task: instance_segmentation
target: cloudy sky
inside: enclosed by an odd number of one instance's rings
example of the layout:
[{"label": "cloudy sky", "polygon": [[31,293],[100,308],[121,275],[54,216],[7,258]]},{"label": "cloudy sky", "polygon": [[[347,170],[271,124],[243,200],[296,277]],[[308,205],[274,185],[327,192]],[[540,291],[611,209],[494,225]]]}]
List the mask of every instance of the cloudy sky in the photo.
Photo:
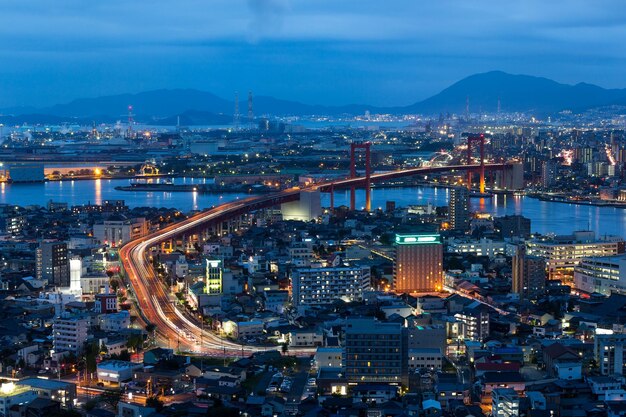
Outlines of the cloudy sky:
[{"label": "cloudy sky", "polygon": [[231,99],[235,90],[319,104],[366,103],[376,105],[403,105],[425,98],[469,74],[499,69],[509,72],[549,77],[565,83],[590,82],[606,87],[626,87],[626,4],[621,0],[525,0],[516,2],[497,0],[159,0],[7,0],[0,9],[0,103],[2,107],[20,105],[44,106],[77,98],[168,88],[199,88]]}]

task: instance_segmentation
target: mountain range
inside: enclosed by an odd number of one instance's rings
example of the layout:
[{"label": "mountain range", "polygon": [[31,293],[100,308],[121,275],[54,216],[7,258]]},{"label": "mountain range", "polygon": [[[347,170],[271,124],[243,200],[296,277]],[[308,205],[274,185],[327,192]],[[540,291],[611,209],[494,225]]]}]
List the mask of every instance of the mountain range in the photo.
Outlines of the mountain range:
[{"label": "mountain range", "polygon": [[[431,97],[407,106],[379,107],[362,104],[353,104],[342,106],[313,105],[266,96],[254,96],[254,115],[298,116],[307,115],[358,115],[369,111],[373,113],[414,114],[464,113],[468,102],[470,112],[496,112],[499,101],[502,112],[526,112],[538,115],[546,115],[565,110],[580,111],[601,106],[626,105],[626,89],[607,89],[583,82],[575,85],[564,84],[545,78],[526,75],[513,75],[498,70],[469,76],[457,82]],[[68,122],[89,124],[93,121],[109,123],[127,118],[127,107],[132,104],[135,120],[145,123],[168,125],[175,124],[179,117],[182,125],[215,124],[227,124],[232,122],[235,104],[212,93],[191,89],[164,89],[132,94],[125,94],[77,99],[68,103],[42,108],[21,108],[3,109],[0,123],[11,124],[34,123],[57,123]],[[241,118],[245,121],[247,113],[246,97],[240,100]]]}]

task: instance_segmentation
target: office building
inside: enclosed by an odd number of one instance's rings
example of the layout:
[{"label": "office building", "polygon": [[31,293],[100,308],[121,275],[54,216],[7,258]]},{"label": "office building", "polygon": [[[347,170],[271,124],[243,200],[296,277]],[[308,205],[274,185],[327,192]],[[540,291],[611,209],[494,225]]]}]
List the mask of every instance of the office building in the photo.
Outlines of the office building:
[{"label": "office building", "polygon": [[45,280],[51,285],[58,287],[70,287],[70,271],[67,246],[65,242],[54,241],[50,242],[42,241],[36,251],[36,271],[38,279]]},{"label": "office building", "polygon": [[520,398],[516,391],[510,388],[497,388],[492,391],[492,417],[519,417]]},{"label": "office building", "polygon": [[620,256],[598,257],[583,258],[580,262],[574,269],[574,287],[582,291],[589,293],[598,293],[608,296],[612,293],[626,294],[626,256]]},{"label": "office building", "polygon": [[214,295],[222,294],[223,290],[223,275],[224,271],[223,266],[221,260],[207,259],[206,263],[205,280],[206,278],[205,287],[205,292],[208,294],[216,294]]},{"label": "office building", "polygon": [[443,282],[443,247],[440,234],[396,234],[395,241],[394,284],[396,292],[407,293],[441,291]]},{"label": "office building", "polygon": [[345,375],[349,382],[374,383],[407,383],[408,376],[407,365],[406,329],[399,323],[385,323],[371,318],[369,319],[352,319],[347,322],[345,330]]},{"label": "office building", "polygon": [[626,375],[626,357],[625,353],[626,343],[626,334],[596,334],[594,344],[595,359],[600,369],[600,373],[606,376],[619,375],[621,376]]},{"label": "office building", "polygon": [[453,230],[466,231],[469,227],[469,190],[464,187],[452,187],[449,191],[448,219],[450,227]]},{"label": "office building", "polygon": [[546,271],[545,273],[546,264],[545,260],[540,257],[527,255],[525,245],[520,245],[517,252],[512,259],[512,292],[519,295],[521,300],[534,300],[539,298],[545,294]]},{"label": "office building", "polygon": [[298,268],[293,270],[291,274],[293,304],[297,306],[330,304],[338,300],[343,300],[348,302],[361,300],[364,292],[370,288],[370,267],[364,266],[343,264],[338,266],[315,268]]},{"label": "office building", "polygon": [[77,355],[82,352],[88,336],[89,321],[87,318],[66,316],[67,317],[58,317],[53,322],[53,343],[54,351],[57,352],[69,351]]},{"label": "office building", "polygon": [[527,254],[541,257],[546,259],[547,269],[549,279],[562,279],[565,281],[571,281],[574,273],[574,269],[580,262],[584,258],[591,257],[614,256],[625,252],[625,243],[623,238],[618,236],[607,235],[597,240],[593,231],[577,231],[570,235],[547,237],[530,240],[527,244]]}]

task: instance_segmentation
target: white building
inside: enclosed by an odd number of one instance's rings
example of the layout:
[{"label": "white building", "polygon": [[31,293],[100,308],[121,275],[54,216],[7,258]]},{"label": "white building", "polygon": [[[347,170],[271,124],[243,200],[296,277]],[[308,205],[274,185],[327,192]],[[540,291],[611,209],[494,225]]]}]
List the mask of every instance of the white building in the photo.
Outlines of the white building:
[{"label": "white building", "polygon": [[93,231],[94,238],[100,243],[113,247],[118,247],[128,242],[145,236],[149,230],[149,225],[145,218],[127,219],[120,215],[113,217],[103,221],[94,224]]},{"label": "white building", "polygon": [[176,261],[174,265],[174,273],[177,278],[182,278],[186,277],[189,273],[189,265],[186,259],[185,255],[181,255]]},{"label": "white building", "polygon": [[81,284],[82,294],[97,294],[101,292],[102,288],[106,287],[109,284],[110,280],[107,275],[93,274],[87,275],[81,275]]},{"label": "white building", "polygon": [[255,320],[244,322],[235,322],[227,320],[222,323],[222,329],[224,333],[238,339],[241,338],[257,337],[263,334],[264,330],[264,322]]},{"label": "white building", "polygon": [[479,240],[471,239],[463,239],[451,238],[447,240],[447,251],[451,253],[464,254],[473,254],[477,256],[487,256],[490,258],[494,258],[499,254],[503,254],[511,256],[515,253],[510,252],[515,248],[513,246],[503,241],[496,241],[485,238]]},{"label": "white building", "polygon": [[574,269],[580,262],[584,258],[592,257],[613,256],[624,253],[625,247],[625,243],[622,237],[609,235],[604,236],[600,239],[596,239],[594,231],[576,231],[572,235],[562,236],[556,236],[549,238],[535,239],[528,242],[527,247],[527,255],[538,256],[546,259],[547,268],[549,279],[557,279],[563,275],[573,275]]},{"label": "white building", "polygon": [[579,265],[574,268],[574,284],[577,289],[590,293],[596,292],[605,295],[609,295],[614,292],[623,294],[626,293],[626,256],[620,256],[597,257],[583,258]]},{"label": "white building", "polygon": [[300,329],[296,330],[292,330],[289,334],[289,346],[294,347],[321,346],[324,340],[323,334],[320,330],[312,329]]},{"label": "white building", "polygon": [[358,301],[362,299],[363,293],[370,288],[370,267],[354,266],[345,266],[318,268],[302,268],[294,269],[291,274],[292,288],[292,294],[294,305],[298,306],[303,305],[321,305],[330,304],[335,301],[339,300],[350,301]]},{"label": "white building", "polygon": [[442,368],[443,356],[441,349],[435,348],[408,348],[408,362],[409,370],[422,369],[435,370],[439,370]]},{"label": "white building", "polygon": [[120,312],[108,314],[102,314],[98,316],[98,321],[100,329],[104,331],[111,331],[115,332],[130,328],[130,313],[127,311],[120,311]]},{"label": "white building", "polygon": [[314,358],[315,364],[317,368],[325,367],[330,368],[341,368],[343,359],[343,348],[339,347],[318,347],[315,354]]},{"label": "white building", "polygon": [[492,413],[493,417],[518,417],[519,415],[520,398],[516,391],[510,388],[497,388],[492,391]]},{"label": "white building", "polygon": [[106,382],[114,384],[118,384],[122,382],[130,381],[132,379],[134,371],[143,367],[143,364],[125,361],[115,360],[109,360],[98,363],[97,370],[98,380],[101,382]]},{"label": "white building", "polygon": [[321,198],[319,190],[302,190],[299,194],[299,200],[297,201],[281,204],[281,209],[283,220],[293,220],[310,221],[318,218],[322,214],[321,205]]},{"label": "white building", "polygon": [[14,382],[8,382],[0,384],[0,416],[4,417],[10,415],[10,408],[14,405],[25,404],[29,403],[38,397],[37,393],[29,387],[16,385]]},{"label": "white building", "polygon": [[70,269],[70,289],[69,287],[70,292],[79,296],[82,296],[81,278],[82,272],[82,260],[78,257],[70,259],[69,263]]},{"label": "white building", "polygon": [[625,375],[626,362],[625,361],[626,357],[625,353],[626,343],[626,334],[596,334],[594,343],[595,359],[599,366],[602,375]]},{"label": "white building", "polygon": [[70,351],[77,355],[81,353],[88,336],[89,321],[87,318],[79,317],[58,317],[53,322],[53,345],[55,352]]}]

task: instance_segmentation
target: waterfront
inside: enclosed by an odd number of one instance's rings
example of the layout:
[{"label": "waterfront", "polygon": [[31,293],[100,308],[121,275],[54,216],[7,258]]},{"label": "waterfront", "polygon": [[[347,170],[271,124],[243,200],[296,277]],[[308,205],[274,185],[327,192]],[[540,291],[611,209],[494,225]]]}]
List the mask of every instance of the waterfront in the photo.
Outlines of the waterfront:
[{"label": "waterfront", "polygon": [[[233,200],[250,196],[244,193],[204,194],[181,192],[141,192],[115,190],[116,186],[130,185],[131,179],[66,181],[26,184],[0,184],[0,203],[23,206],[34,205],[44,206],[51,200],[57,202],[67,202],[70,206],[91,203],[100,203],[104,200],[123,199],[131,207],[141,207],[150,206],[174,208],[184,211],[199,210]],[[566,234],[576,230],[592,229],[600,235],[611,234],[626,236],[626,210],[618,208],[589,206],[543,201],[528,197],[516,197],[509,195],[498,195],[490,199],[471,199],[472,210],[478,210],[497,216],[508,214],[521,214],[532,219],[532,232]],[[387,201],[395,201],[398,207],[419,204],[424,205],[430,203],[436,206],[448,205],[448,189],[424,186],[400,188],[373,188],[372,193],[372,208],[384,208]],[[211,179],[199,178],[175,178],[174,184],[191,184],[210,183]],[[335,205],[347,205],[349,200],[349,190],[342,190],[335,193]],[[364,204],[364,190],[357,190],[357,203],[359,207]],[[328,207],[330,199],[328,194],[322,194],[322,204]]]}]

